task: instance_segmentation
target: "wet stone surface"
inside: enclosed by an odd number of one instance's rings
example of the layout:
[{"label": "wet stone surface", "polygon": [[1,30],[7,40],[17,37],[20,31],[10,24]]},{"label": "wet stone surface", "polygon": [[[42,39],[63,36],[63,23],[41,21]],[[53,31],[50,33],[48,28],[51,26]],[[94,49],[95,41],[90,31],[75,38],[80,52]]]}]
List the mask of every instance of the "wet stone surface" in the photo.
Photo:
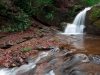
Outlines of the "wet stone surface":
[{"label": "wet stone surface", "polygon": [[[25,73],[26,74],[25,75],[99,75],[100,73],[100,65],[98,61],[98,60],[93,60],[93,58],[97,57],[94,55],[90,56],[92,55],[86,55],[81,53],[77,54],[74,54],[74,50],[72,53],[66,54],[67,55],[62,54],[62,51],[54,52],[50,51],[47,53],[49,53],[48,55],[42,58],[36,63],[36,67]],[[99,58],[97,59],[100,59],[100,56],[96,56]],[[20,75],[20,74],[18,74],[16,75]],[[22,75],[24,75],[24,74],[21,74]],[[67,50],[66,51],[67,53]],[[51,72],[53,73],[50,73]]]},{"label": "wet stone surface", "polygon": [[[0,56],[0,63],[1,67],[10,67],[14,67],[14,70],[9,69],[9,68],[7,70],[1,69],[6,73],[2,75],[5,75],[42,75],[100,75],[100,42],[99,42],[100,40],[98,36],[97,37],[85,36],[76,36],[70,35],[72,36],[58,35],[60,34],[56,35],[45,35],[46,37],[39,38],[41,37],[36,35],[34,35],[30,31],[30,34],[28,33],[21,35],[23,33],[17,34],[13,34],[14,35],[19,37],[14,37],[12,38],[12,33],[11,35],[7,36],[9,37],[4,37],[0,38],[0,48],[1,53]],[[47,52],[43,54],[41,54],[41,53],[43,52]],[[6,41],[9,40],[11,40],[11,37],[12,41]],[[2,40],[5,40],[3,44],[3,42]],[[0,73],[2,74],[1,71],[0,69]],[[36,38],[33,37],[35,36]],[[12,73],[10,74],[7,73]],[[6,47],[7,45],[7,49]]]}]

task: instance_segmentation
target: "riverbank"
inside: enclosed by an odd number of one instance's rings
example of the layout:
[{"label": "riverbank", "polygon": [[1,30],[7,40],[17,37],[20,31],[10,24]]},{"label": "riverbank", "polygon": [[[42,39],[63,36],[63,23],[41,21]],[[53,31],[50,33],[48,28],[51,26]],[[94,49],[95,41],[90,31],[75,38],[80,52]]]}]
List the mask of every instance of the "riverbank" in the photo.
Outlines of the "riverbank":
[{"label": "riverbank", "polygon": [[67,43],[62,39],[62,41],[59,41],[61,40],[57,38],[59,37],[55,37],[55,32],[56,34],[57,29],[53,27],[49,27],[41,25],[37,24],[39,25],[37,25],[34,27],[32,26],[27,30],[23,32],[12,32],[0,33],[0,64],[1,66],[10,67],[20,66],[21,65],[27,63],[27,61],[25,60],[28,56],[32,56],[33,54],[33,56],[39,53],[39,51],[49,50],[52,48],[50,47],[59,46],[61,44]]},{"label": "riverbank", "polygon": [[[4,66],[9,67],[9,66],[14,68],[4,68],[0,69],[0,74],[3,75],[39,75],[66,75],[64,74],[73,75],[73,74],[80,75],[84,74],[82,75],[96,74],[100,74],[100,54],[100,50],[99,44],[100,46],[100,40],[99,36],[83,35],[73,35],[69,36],[57,34],[55,35],[39,38],[33,38],[24,42],[11,47],[12,48],[5,49],[5,51],[2,51],[2,57],[6,58],[8,59],[6,63],[3,63]],[[6,53],[5,55],[4,57],[4,53]],[[25,45],[26,47],[26,48],[24,47]],[[74,70],[76,71],[73,71]]]},{"label": "riverbank", "polygon": [[[54,75],[62,75],[66,74],[71,75],[75,74],[78,75],[87,75],[91,74],[91,71],[94,74],[98,74],[100,73],[99,69],[100,69],[99,63],[100,55],[100,49],[99,44],[100,46],[100,40],[99,36],[88,35],[82,34],[84,35],[70,35],[70,36],[58,34],[56,28],[52,27],[47,27],[43,26],[43,31],[40,32],[40,28],[39,27],[35,28],[31,28],[28,30],[22,33],[21,32],[9,33],[0,33],[3,37],[0,38],[0,43],[2,44],[0,50],[0,61],[1,68],[3,67],[4,69],[0,70],[0,73],[4,75],[12,75],[12,74],[19,75],[34,75],[49,75],[47,74]],[[4,67],[8,67],[10,68],[4,68]],[[81,67],[81,71],[79,70]],[[75,71],[72,70],[75,69]],[[95,69],[90,69],[93,68]],[[4,36],[5,35],[7,36]],[[9,71],[9,74],[8,73]]]}]

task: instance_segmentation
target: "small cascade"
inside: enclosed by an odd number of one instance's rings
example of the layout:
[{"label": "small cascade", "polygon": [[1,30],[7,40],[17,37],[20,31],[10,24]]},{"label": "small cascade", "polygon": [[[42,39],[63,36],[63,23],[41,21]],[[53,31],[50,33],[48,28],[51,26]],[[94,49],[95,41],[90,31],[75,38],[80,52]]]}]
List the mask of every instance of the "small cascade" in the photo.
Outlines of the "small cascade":
[{"label": "small cascade", "polygon": [[[26,64],[19,67],[11,68],[13,69],[6,68],[0,69],[0,75],[19,75],[23,75],[23,73],[28,71],[36,67],[36,63],[42,58],[48,55],[48,52],[43,52],[41,53],[40,53],[38,57],[34,62],[30,61],[29,60],[29,64]],[[51,73],[51,72],[50,71],[50,73]],[[19,73],[20,73],[21,74],[19,74]]]},{"label": "small cascade", "polygon": [[79,13],[75,18],[72,24],[67,24],[67,25],[63,34],[82,34],[83,32],[83,30],[85,26],[84,27],[85,20],[86,12],[91,9],[91,7],[87,7],[89,8],[86,8]]}]

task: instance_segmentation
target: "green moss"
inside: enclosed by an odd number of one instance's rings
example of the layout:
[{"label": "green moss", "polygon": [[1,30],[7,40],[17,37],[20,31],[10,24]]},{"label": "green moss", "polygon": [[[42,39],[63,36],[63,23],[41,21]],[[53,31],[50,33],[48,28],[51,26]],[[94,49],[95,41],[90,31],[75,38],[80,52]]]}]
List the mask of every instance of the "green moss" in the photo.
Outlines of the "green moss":
[{"label": "green moss", "polygon": [[87,6],[92,6],[98,3],[100,3],[100,0],[79,0],[81,3],[86,5]]},{"label": "green moss", "polygon": [[98,19],[99,17],[100,19],[100,8],[93,8],[90,13],[89,17],[91,21],[94,21]]},{"label": "green moss", "polygon": [[91,21],[92,21],[94,26],[98,29],[100,29],[100,8],[92,8],[92,10],[90,12],[89,17]]},{"label": "green moss", "polygon": [[97,29],[100,29],[100,20],[98,20],[94,22],[94,27],[95,25]]},{"label": "green moss", "polygon": [[70,9],[72,9],[73,10],[69,10],[68,16],[74,16],[75,15],[75,11],[81,8],[81,6],[80,5],[76,5]]},{"label": "green moss", "polygon": [[24,48],[24,49],[20,51],[23,52],[27,52],[31,50],[31,48],[30,47],[26,47],[28,48]]}]

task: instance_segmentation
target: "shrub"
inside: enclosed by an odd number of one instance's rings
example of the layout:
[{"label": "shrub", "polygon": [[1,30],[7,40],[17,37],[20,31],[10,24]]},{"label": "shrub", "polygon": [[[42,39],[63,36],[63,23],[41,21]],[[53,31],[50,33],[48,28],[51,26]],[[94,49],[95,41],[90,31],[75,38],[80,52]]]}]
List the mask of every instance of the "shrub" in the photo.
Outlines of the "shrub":
[{"label": "shrub", "polygon": [[31,50],[31,48],[30,47],[26,47],[28,48],[24,48],[24,49],[20,51],[23,52],[27,52]]},{"label": "shrub", "polygon": [[15,4],[20,8],[18,9],[21,9],[29,15],[31,15],[33,11],[32,12],[31,5],[31,0],[21,0],[23,1],[19,0],[13,0]]},{"label": "shrub", "polygon": [[[12,32],[17,31],[21,31],[21,32],[26,29],[31,25],[31,22],[28,15],[24,13],[20,14],[14,15],[12,15],[12,18],[8,21],[8,25],[7,26],[1,25],[1,29],[0,32],[10,31],[14,31]],[[9,25],[12,24],[14,25]]]},{"label": "shrub", "polygon": [[49,18],[50,20],[54,19],[55,13],[55,8],[53,4],[54,0],[36,0],[34,4],[34,9],[33,9],[34,11],[34,15],[38,15],[36,14],[39,13],[45,14],[45,18],[48,20]]},{"label": "shrub", "polygon": [[84,5],[91,6],[92,6],[99,3],[100,1],[100,0],[81,0],[79,1],[86,4]]},{"label": "shrub", "polygon": [[[0,25],[1,29],[0,32],[11,31],[22,31],[26,29],[32,24],[30,18],[30,14],[29,13],[31,12],[27,13],[23,10],[28,9],[29,4],[30,0],[26,0],[22,1],[18,0],[14,0],[13,1],[17,3],[15,4],[19,4],[18,5],[17,9],[13,10],[15,9],[13,9],[8,5],[1,5],[3,4],[0,5],[1,11],[0,9],[1,15],[5,16],[5,18],[0,20],[7,20],[6,23],[8,25],[3,25],[1,22],[1,27]],[[18,13],[14,12],[16,13],[11,13],[14,11],[18,11]],[[13,7],[15,8],[17,7]],[[23,3],[25,4],[22,4]],[[21,9],[22,8],[24,9]]]}]

